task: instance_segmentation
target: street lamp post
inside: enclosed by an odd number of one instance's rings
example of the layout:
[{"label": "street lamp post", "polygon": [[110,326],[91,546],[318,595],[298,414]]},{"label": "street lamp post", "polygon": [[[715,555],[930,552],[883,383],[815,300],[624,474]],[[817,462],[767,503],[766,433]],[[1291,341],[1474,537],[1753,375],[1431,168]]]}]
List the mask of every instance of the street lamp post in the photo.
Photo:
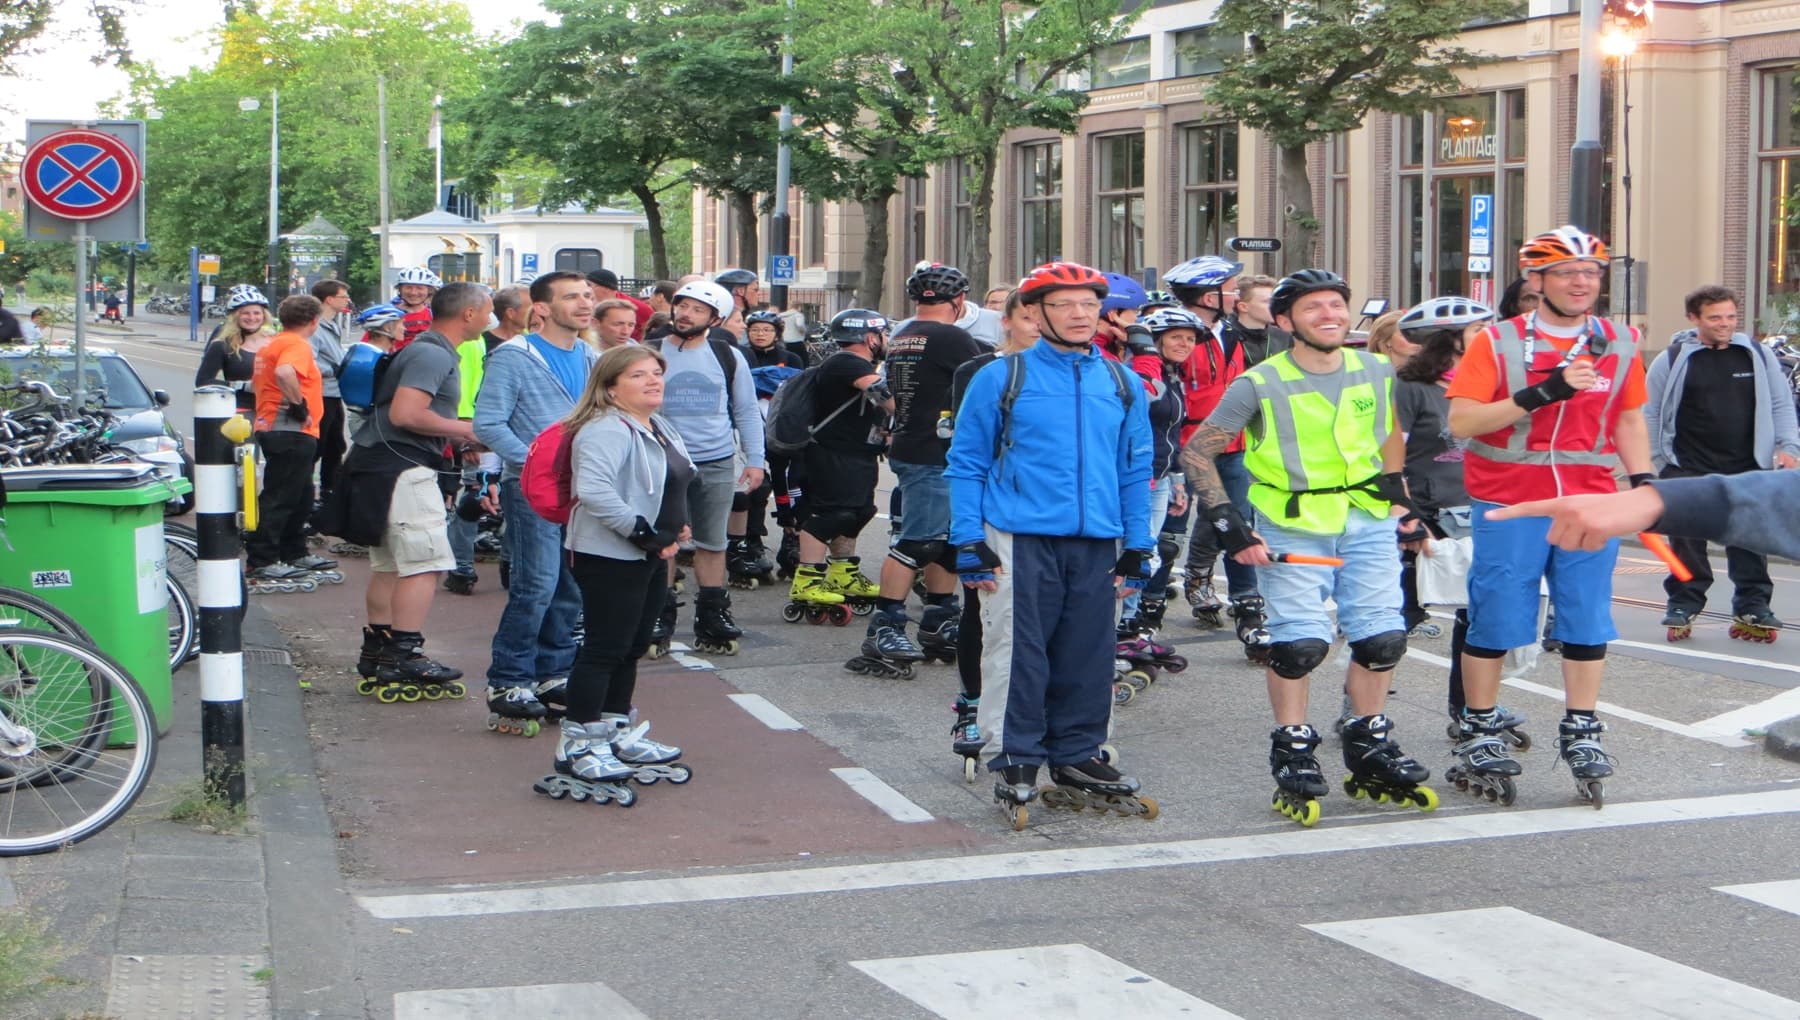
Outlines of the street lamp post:
[{"label": "street lamp post", "polygon": [[1623,296],[1616,301],[1622,308],[1621,322],[1629,325],[1635,302],[1633,286],[1634,259],[1631,246],[1632,188],[1630,137],[1630,61],[1638,46],[1637,36],[1632,32],[1615,25],[1601,35],[1599,42],[1601,52],[1606,58],[1617,62],[1621,97],[1620,132],[1620,160],[1622,196],[1622,227],[1620,231],[1621,253],[1618,261],[1623,265],[1622,284]]},{"label": "street lamp post", "polygon": [[[276,292],[279,267],[279,119],[278,90],[271,89],[270,177],[268,204],[268,237],[266,261],[265,286],[271,296]],[[260,108],[260,101],[252,96],[241,99],[238,104],[240,111],[253,112]]]}]

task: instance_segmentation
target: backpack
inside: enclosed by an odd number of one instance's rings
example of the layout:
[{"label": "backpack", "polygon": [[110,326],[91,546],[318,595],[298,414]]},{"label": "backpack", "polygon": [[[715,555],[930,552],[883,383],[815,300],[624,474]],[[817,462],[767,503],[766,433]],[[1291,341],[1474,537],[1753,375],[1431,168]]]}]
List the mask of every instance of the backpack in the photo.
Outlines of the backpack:
[{"label": "backpack", "polygon": [[359,342],[352,345],[336,368],[341,398],[346,406],[366,415],[373,407],[378,380],[377,369],[384,369],[391,356],[366,343]]},{"label": "backpack", "polygon": [[804,371],[784,364],[751,368],[751,374],[759,399],[766,400],[772,398],[785,382]]},{"label": "backpack", "polygon": [[573,435],[558,420],[542,430],[530,445],[522,469],[520,481],[522,492],[533,511],[549,523],[563,526],[569,522],[577,501],[573,493],[572,448]]},{"label": "backpack", "polygon": [[816,424],[812,421],[820,371],[823,366],[823,362],[804,370],[781,385],[768,405],[764,433],[765,453],[789,457],[798,456],[815,441],[816,433],[837,416],[864,396],[860,390]]},{"label": "backpack", "polygon": [[[734,406],[734,387],[736,360],[734,356],[734,346],[724,341],[709,338],[707,343],[720,365],[725,382],[728,410]],[[651,340],[644,344],[660,354],[663,346],[663,339]]]},{"label": "backpack", "polygon": [[[997,463],[1012,445],[1011,431],[1013,407],[1025,383],[1026,373],[1025,359],[1019,356],[1005,357],[1007,379],[1000,401],[1000,427],[996,432],[993,459]],[[1101,360],[1113,375],[1118,396],[1128,415],[1135,399],[1135,391],[1142,385],[1135,374],[1128,371],[1123,364],[1102,356]]]}]

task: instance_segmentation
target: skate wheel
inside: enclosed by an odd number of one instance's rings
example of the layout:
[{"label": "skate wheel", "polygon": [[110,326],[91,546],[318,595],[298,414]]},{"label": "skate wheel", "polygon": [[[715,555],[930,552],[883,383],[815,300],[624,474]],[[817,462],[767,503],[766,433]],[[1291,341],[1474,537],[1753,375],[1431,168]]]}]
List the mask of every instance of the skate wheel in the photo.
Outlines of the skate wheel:
[{"label": "skate wheel", "polygon": [[1128,704],[1135,698],[1137,691],[1131,684],[1122,681],[1113,683],[1113,702],[1115,706],[1122,706]]},{"label": "skate wheel", "polygon": [[963,760],[963,776],[966,783],[973,784],[976,778],[978,763],[977,759],[972,757],[965,757]]},{"label": "skate wheel", "polygon": [[874,603],[867,601],[863,601],[850,606],[850,610],[853,615],[861,617],[870,615],[874,609]]},{"label": "skate wheel", "polygon": [[372,695],[379,689],[381,685],[378,681],[369,679],[358,680],[356,686],[356,690],[359,695],[367,696]]},{"label": "skate wheel", "polygon": [[589,793],[585,788],[576,787],[569,790],[569,795],[570,799],[578,803],[587,801],[589,798]]},{"label": "skate wheel", "polygon": [[1124,675],[1123,680],[1138,692],[1145,690],[1155,680],[1155,673],[1144,670],[1134,669],[1129,671]]},{"label": "skate wheel", "polygon": [[1117,765],[1121,759],[1118,751],[1116,747],[1108,743],[1102,743],[1098,749],[1098,756],[1100,760],[1109,765]]},{"label": "skate wheel", "polygon": [[466,688],[461,682],[453,682],[444,689],[444,696],[453,699],[459,700],[465,698],[467,693]]},{"label": "skate wheel", "polygon": [[825,622],[827,614],[825,610],[818,608],[809,608],[804,612],[808,623],[815,625],[821,625]]},{"label": "skate wheel", "polygon": [[681,765],[671,767],[671,773],[668,777],[670,783],[676,785],[686,784],[692,777],[692,772],[691,768]]},{"label": "skate wheel", "polygon": [[1363,798],[1364,792],[1362,788],[1358,786],[1352,776],[1346,776],[1342,782],[1342,787],[1345,793],[1354,800],[1359,800]]},{"label": "skate wheel", "polygon": [[388,704],[393,704],[401,700],[401,693],[397,688],[384,686],[377,690],[375,695],[379,703]]},{"label": "skate wheel", "polygon": [[653,773],[642,775],[635,775],[631,777],[634,781],[643,786],[655,785],[661,777]]},{"label": "skate wheel", "polygon": [[1024,830],[1027,824],[1029,816],[1028,808],[1024,805],[1019,805],[1009,810],[1012,827],[1015,832]]},{"label": "skate wheel", "polygon": [[632,806],[636,803],[638,798],[636,792],[628,787],[621,787],[619,796],[616,799],[619,806],[627,808]]},{"label": "skate wheel", "polygon": [[547,785],[540,783],[534,785],[534,789],[548,796],[554,800],[560,800],[565,799],[568,795],[568,791],[561,787],[556,785]]},{"label": "skate wheel", "polygon": [[848,625],[853,615],[853,610],[849,607],[841,604],[832,607],[829,611],[832,623],[840,627]]},{"label": "skate wheel", "polygon": [[400,700],[405,702],[412,703],[418,702],[425,697],[425,693],[422,689],[415,687],[402,688],[399,694]]},{"label": "skate wheel", "polygon": [[1604,807],[1604,786],[1599,780],[1589,780],[1582,787],[1583,796],[1591,802],[1596,811]]},{"label": "skate wheel", "polygon": [[1160,808],[1158,802],[1149,796],[1140,796],[1136,798],[1140,806],[1139,814],[1145,821],[1154,820],[1160,816]]},{"label": "skate wheel", "polygon": [[1507,733],[1512,739],[1517,749],[1522,752],[1530,750],[1532,746],[1532,741],[1529,735],[1521,731],[1515,730],[1508,730]]},{"label": "skate wheel", "polygon": [[1164,663],[1163,667],[1167,672],[1176,674],[1184,672],[1189,664],[1188,660],[1182,656],[1169,656]]},{"label": "skate wheel", "polygon": [[803,610],[797,604],[789,603],[781,611],[782,619],[786,622],[791,624],[800,622],[804,615]]},{"label": "skate wheel", "polygon": [[1500,777],[1500,785],[1499,802],[1504,806],[1511,806],[1516,798],[1516,787],[1510,777]]},{"label": "skate wheel", "polygon": [[1413,794],[1413,802],[1422,812],[1430,812],[1436,810],[1440,803],[1438,796],[1431,787],[1419,786]]},{"label": "skate wheel", "polygon": [[534,737],[541,731],[541,726],[538,720],[533,719],[527,721],[520,727],[514,731],[526,737]]}]

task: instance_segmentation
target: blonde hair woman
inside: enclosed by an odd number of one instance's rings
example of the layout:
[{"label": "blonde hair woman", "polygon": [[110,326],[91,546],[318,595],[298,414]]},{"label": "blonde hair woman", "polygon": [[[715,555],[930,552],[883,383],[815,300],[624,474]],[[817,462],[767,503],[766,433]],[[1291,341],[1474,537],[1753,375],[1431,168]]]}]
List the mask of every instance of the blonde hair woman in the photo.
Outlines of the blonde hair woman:
[{"label": "blonde hair woman", "polygon": [[241,284],[231,288],[226,299],[226,318],[210,337],[196,374],[196,386],[224,383],[237,391],[236,403],[239,410],[254,413],[255,402],[252,384],[255,355],[275,334],[270,322],[268,299],[253,285]]},{"label": "blonde hair woman", "polygon": [[533,788],[558,800],[565,795],[631,803],[636,794],[625,782],[632,779],[686,781],[688,769],[675,763],[682,750],[647,739],[648,723],[630,724],[638,660],[645,652],[666,597],[666,564],[687,532],[686,492],[696,471],[676,430],[657,414],[663,401],[663,358],[650,348],[630,344],[607,351],[595,365],[585,390],[561,425],[571,445],[571,493],[577,501],[563,540],[582,598],[587,633],[568,677],[565,715],[554,756],[554,770]]},{"label": "blonde hair woman", "polygon": [[1371,328],[1367,345],[1368,351],[1388,357],[1396,369],[1403,364],[1418,350],[1418,346],[1407,340],[1399,331],[1399,322],[1405,309],[1388,312],[1377,318]]}]

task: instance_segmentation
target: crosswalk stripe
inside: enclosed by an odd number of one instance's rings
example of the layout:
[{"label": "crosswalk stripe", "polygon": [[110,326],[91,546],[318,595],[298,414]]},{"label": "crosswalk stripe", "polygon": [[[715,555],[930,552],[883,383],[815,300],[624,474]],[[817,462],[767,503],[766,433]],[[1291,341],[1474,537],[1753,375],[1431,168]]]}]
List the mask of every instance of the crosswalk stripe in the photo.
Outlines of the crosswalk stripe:
[{"label": "crosswalk stripe", "polygon": [[1800,1013],[1800,1003],[1722,978],[1510,907],[1501,907],[1306,925],[1308,929],[1434,979],[1543,1020],[1637,1020],[1646,1016],[1702,1020],[1790,1020]]},{"label": "crosswalk stripe", "polygon": [[1021,1016],[1052,1020],[1116,1020],[1120,1017],[1145,1018],[1181,1017],[1202,1020],[1238,1020],[1231,1014],[1080,943],[936,955],[853,961],[852,966],[945,1020],[980,1020],[1000,1016]]},{"label": "crosswalk stripe", "polygon": [[648,1016],[601,982],[485,988],[443,989],[401,992],[394,995],[394,1020],[485,1020],[506,1016],[547,1020],[565,1020],[602,1016],[615,1020],[649,1020]]},{"label": "crosswalk stripe", "polygon": [[1800,880],[1792,880],[1718,887],[1714,890],[1747,899],[1793,914],[1800,915]]},{"label": "crosswalk stripe", "polygon": [[742,709],[772,730],[789,731],[803,730],[804,726],[790,715],[760,695],[752,694],[734,693],[727,696]]},{"label": "crosswalk stripe", "polygon": [[831,768],[832,773],[858,794],[898,822],[907,823],[927,822],[933,820],[933,816],[868,770],[860,767]]}]

